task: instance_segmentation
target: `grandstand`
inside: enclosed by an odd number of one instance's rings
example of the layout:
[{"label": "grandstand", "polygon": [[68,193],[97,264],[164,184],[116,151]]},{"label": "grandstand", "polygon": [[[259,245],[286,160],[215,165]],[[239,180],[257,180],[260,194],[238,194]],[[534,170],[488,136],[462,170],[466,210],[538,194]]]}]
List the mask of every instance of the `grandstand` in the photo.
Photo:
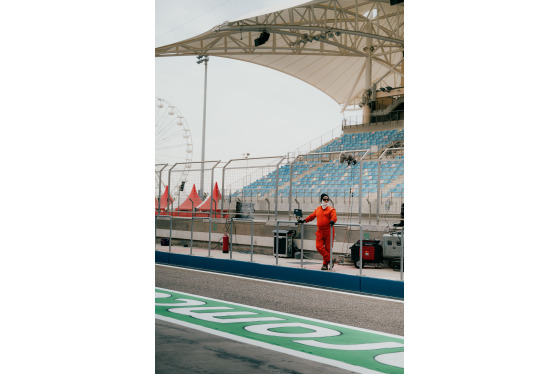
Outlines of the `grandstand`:
[{"label": "grandstand", "polygon": [[[325,143],[307,153],[299,155],[276,169],[270,170],[267,174],[241,186],[235,190],[227,185],[225,191],[230,191],[228,201],[250,202],[256,205],[256,213],[269,213],[270,201],[274,200],[278,190],[279,212],[289,214],[296,203],[301,209],[301,203],[307,203],[303,208],[310,211],[317,203],[321,193],[327,193],[336,205],[337,210],[344,216],[357,213],[360,196],[360,178],[362,183],[361,197],[363,206],[376,206],[378,201],[381,206],[381,213],[388,217],[395,217],[404,198],[404,132],[402,121],[385,123],[379,122],[369,126],[357,125],[344,127],[344,131],[340,136]],[[341,163],[339,155],[343,153],[354,153],[358,161],[354,164]],[[384,210],[387,203],[388,209]]]},{"label": "grandstand", "polygon": [[[220,204],[221,213],[234,211],[237,203],[254,204],[255,214],[292,215],[292,208],[297,207],[307,211],[316,207],[321,193],[328,193],[338,212],[351,216],[364,207],[386,217],[399,217],[401,204],[404,199],[404,65],[404,4],[400,1],[379,1],[357,2],[353,0],[342,0],[335,3],[324,0],[314,0],[283,9],[272,8],[265,12],[257,12],[246,17],[223,23],[209,31],[190,38],[156,48],[156,57],[189,56],[213,56],[229,58],[256,64],[282,72],[305,82],[320,90],[337,102],[344,113],[355,110],[362,113],[355,118],[343,120],[341,124],[342,134],[312,148],[306,153],[295,152],[270,163],[249,158],[224,161],[201,180],[221,181],[223,199]],[[342,162],[342,158],[350,152],[357,162]],[[196,172],[190,169],[191,180],[197,180]],[[214,186],[201,186],[205,192]]]},{"label": "grandstand", "polygon": [[[334,159],[325,164],[315,168],[309,163],[296,161],[292,166],[295,181],[291,187],[296,196],[313,196],[325,192],[332,197],[340,197],[350,193],[348,188],[356,188],[360,176],[354,172],[355,165],[348,167]],[[311,153],[336,152],[348,152],[367,149],[377,146],[379,155],[383,150],[401,145],[404,141],[404,130],[392,130],[388,131],[377,131],[348,134],[344,134],[328,144],[316,149]],[[396,156],[394,162],[382,166],[380,172],[382,188],[392,187],[382,196],[386,197],[393,193],[395,197],[402,197],[404,189],[402,181],[404,171],[403,156]],[[267,175],[233,193],[233,197],[246,196],[255,196],[259,197],[272,196],[275,190],[276,172],[272,172]],[[364,162],[363,169],[364,183],[363,188],[368,193],[375,193],[377,189],[377,162],[370,159]],[[289,197],[290,165],[284,165],[279,170],[279,196]]]}]

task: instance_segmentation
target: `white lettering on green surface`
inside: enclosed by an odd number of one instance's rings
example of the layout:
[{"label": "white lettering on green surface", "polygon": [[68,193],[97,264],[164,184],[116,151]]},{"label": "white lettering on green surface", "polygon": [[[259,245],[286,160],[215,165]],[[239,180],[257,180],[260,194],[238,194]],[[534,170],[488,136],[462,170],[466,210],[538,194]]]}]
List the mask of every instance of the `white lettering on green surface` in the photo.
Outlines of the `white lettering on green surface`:
[{"label": "white lettering on green surface", "polygon": [[[340,332],[334,330],[316,326],[311,325],[304,323],[281,323],[279,324],[270,324],[256,325],[246,326],[245,330],[264,335],[275,336],[287,337],[294,338],[302,338],[304,337],[309,338],[326,337],[340,335]],[[298,327],[307,329],[312,330],[312,332],[304,333],[284,333],[280,332],[270,331],[272,329],[285,328],[289,327]]]},{"label": "white lettering on green surface", "polygon": [[361,373],[404,373],[404,341],[402,337],[283,313],[164,289],[156,289],[156,318],[194,328],[217,335],[327,364]]},{"label": "white lettering on green surface", "polygon": [[250,322],[265,321],[282,320],[276,317],[238,318],[231,319],[217,318],[222,317],[244,315],[255,315],[258,313],[250,312],[228,312],[206,313],[199,313],[203,311],[214,310],[229,310],[234,309],[229,307],[200,307],[196,308],[173,308],[168,310],[171,312],[191,316],[198,319],[219,323],[229,323]]}]

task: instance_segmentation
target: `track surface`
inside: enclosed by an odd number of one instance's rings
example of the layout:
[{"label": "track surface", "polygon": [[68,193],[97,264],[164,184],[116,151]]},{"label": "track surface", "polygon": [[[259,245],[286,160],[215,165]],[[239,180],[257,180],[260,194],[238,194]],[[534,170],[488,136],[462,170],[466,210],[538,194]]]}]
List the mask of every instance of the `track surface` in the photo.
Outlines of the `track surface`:
[{"label": "track surface", "polygon": [[[255,280],[193,270],[155,265],[155,286],[164,288],[297,315],[398,335],[404,335],[404,303],[365,296],[333,292],[326,290]],[[349,372],[342,369],[238,342],[204,333],[196,330],[162,321],[156,320],[156,373],[326,373],[340,373]]]}]

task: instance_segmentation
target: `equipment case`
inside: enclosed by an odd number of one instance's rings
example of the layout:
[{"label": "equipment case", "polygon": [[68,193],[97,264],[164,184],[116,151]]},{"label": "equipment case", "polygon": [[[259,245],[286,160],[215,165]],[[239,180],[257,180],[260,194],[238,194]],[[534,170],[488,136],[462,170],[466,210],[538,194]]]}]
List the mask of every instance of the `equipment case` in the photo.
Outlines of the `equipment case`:
[{"label": "equipment case", "polygon": [[390,257],[401,257],[402,245],[402,232],[393,232],[395,233],[383,234],[383,255],[385,258]]},{"label": "equipment case", "polygon": [[276,237],[278,237],[278,257],[293,257],[293,237],[295,234],[295,230],[273,230],[274,237],[273,242],[273,255],[276,256],[277,250],[277,241]]}]

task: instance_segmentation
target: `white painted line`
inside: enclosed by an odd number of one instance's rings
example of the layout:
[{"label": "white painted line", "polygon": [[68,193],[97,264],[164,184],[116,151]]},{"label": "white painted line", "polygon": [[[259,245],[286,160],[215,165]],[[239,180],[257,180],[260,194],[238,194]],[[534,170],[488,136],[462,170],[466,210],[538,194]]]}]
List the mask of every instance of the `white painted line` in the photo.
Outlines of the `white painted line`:
[{"label": "white painted line", "polygon": [[274,351],[317,362],[363,374],[383,374],[383,373],[376,371],[330,359],[316,356],[304,353],[294,350],[278,346],[267,343],[246,338],[208,328],[201,326],[178,320],[162,316],[156,314],[155,318],[171,323],[190,328],[221,337],[247,344],[253,345]]},{"label": "white painted line", "polygon": [[341,294],[361,297],[381,300],[385,301],[389,301],[399,303],[404,303],[404,300],[394,299],[355,293],[333,290],[322,288],[307,286],[268,280],[236,275],[228,274],[197,269],[174,266],[170,265],[156,264],[156,266],[160,266],[191,271],[194,271],[231,277],[252,280],[262,282],[282,285],[309,289]]}]

